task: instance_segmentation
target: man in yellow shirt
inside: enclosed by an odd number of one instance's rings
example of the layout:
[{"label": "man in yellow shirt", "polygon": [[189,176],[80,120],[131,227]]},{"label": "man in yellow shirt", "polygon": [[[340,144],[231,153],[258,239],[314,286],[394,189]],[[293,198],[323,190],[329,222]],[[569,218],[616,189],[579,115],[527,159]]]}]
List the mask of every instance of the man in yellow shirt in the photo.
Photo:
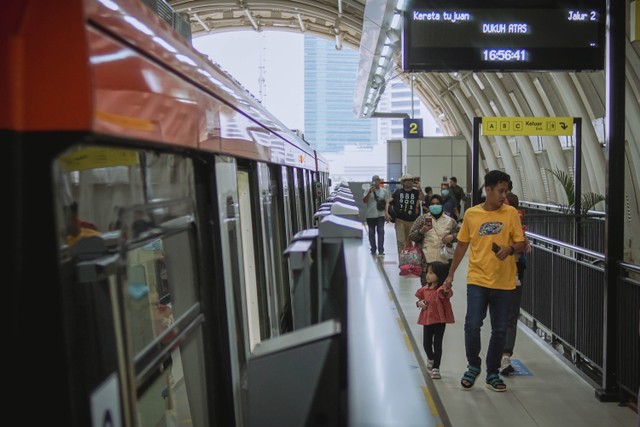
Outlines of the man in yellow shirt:
[{"label": "man in yellow shirt", "polygon": [[510,175],[498,170],[492,170],[485,177],[486,201],[466,210],[463,223],[457,238],[458,242],[448,276],[443,285],[446,292],[451,289],[455,272],[469,247],[471,247],[467,279],[467,310],[465,318],[465,346],[468,365],[460,383],[465,390],[471,388],[481,371],[481,359],[479,355],[481,347],[481,329],[488,307],[491,321],[491,336],[486,358],[486,387],[494,391],[501,392],[506,391],[506,386],[499,375],[500,364],[505,341],[507,322],[512,292],[516,285],[516,265],[512,257],[515,253],[524,250],[525,240],[518,213],[515,208],[504,204],[510,179]]},{"label": "man in yellow shirt", "polygon": [[73,202],[66,210],[68,217],[68,223],[69,233],[66,237],[66,244],[70,246],[74,245],[79,240],[88,237],[101,234],[95,225],[87,221],[80,219],[78,206],[76,202]]}]

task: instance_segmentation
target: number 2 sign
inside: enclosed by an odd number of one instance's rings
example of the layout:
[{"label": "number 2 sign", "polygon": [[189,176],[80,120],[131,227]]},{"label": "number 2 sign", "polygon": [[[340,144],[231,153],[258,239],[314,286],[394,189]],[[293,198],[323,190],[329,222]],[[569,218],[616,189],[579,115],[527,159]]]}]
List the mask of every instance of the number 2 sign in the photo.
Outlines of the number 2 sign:
[{"label": "number 2 sign", "polygon": [[404,134],[404,138],[408,139],[411,138],[423,138],[423,119],[403,119]]}]

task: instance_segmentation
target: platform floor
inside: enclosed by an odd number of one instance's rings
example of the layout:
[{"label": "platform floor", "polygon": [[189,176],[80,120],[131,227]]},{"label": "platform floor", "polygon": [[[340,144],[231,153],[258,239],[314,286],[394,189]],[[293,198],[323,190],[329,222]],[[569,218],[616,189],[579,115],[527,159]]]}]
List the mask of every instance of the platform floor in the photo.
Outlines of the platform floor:
[{"label": "platform floor", "polygon": [[[575,369],[544,341],[521,322],[519,326],[512,360],[518,364],[518,375],[503,378],[509,389],[502,394],[484,388],[484,371],[473,388],[467,391],[461,388],[460,379],[467,365],[464,348],[463,326],[466,307],[466,284],[467,258],[458,268],[454,281],[452,302],[456,323],[447,325],[443,345],[443,358],[441,364],[442,379],[432,380],[426,371],[426,356],[422,347],[422,326],[417,324],[418,313],[415,304],[415,292],[420,285],[420,278],[400,276],[393,224],[387,224],[385,228],[385,257],[376,259],[377,264],[386,277],[389,289],[390,309],[396,312],[399,326],[403,331],[416,373],[417,392],[424,394],[434,416],[436,425],[459,427],[505,426],[534,427],[578,426],[583,427],[640,427],[640,419],[633,409],[614,403],[602,403],[595,396],[595,385]],[[490,333],[490,328],[487,317],[482,333],[483,360]],[[363,245],[369,246],[366,231]],[[525,282],[524,286],[536,286]]]}]

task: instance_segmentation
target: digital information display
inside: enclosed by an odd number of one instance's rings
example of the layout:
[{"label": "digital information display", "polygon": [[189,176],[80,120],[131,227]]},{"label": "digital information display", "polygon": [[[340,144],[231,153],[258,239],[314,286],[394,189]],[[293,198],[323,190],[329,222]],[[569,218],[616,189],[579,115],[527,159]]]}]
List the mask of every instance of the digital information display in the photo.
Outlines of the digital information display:
[{"label": "digital information display", "polygon": [[413,0],[404,14],[403,49],[403,71],[429,71],[444,72],[467,71],[595,71],[604,69],[605,39],[605,0],[576,0],[570,1],[526,0],[522,1],[504,0],[475,1],[463,0]]}]

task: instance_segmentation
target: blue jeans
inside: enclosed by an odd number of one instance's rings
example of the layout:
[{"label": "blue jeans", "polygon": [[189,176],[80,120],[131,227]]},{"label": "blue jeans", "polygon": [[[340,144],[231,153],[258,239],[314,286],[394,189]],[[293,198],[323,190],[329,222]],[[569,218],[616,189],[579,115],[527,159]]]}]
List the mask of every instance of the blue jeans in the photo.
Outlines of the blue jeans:
[{"label": "blue jeans", "polygon": [[[385,220],[384,215],[376,218],[365,218],[368,226],[368,234],[370,246],[371,254],[375,254],[377,249],[379,254],[384,254],[384,233]],[[377,247],[376,244],[376,233],[377,235]]]},{"label": "blue jeans", "polygon": [[492,289],[472,284],[467,284],[467,309],[464,328],[466,353],[468,364],[475,367],[481,367],[482,362],[480,357],[481,343],[481,329],[488,307],[491,321],[491,335],[486,356],[486,371],[487,375],[499,373],[501,358],[504,349],[508,315],[511,302],[512,291]]}]

